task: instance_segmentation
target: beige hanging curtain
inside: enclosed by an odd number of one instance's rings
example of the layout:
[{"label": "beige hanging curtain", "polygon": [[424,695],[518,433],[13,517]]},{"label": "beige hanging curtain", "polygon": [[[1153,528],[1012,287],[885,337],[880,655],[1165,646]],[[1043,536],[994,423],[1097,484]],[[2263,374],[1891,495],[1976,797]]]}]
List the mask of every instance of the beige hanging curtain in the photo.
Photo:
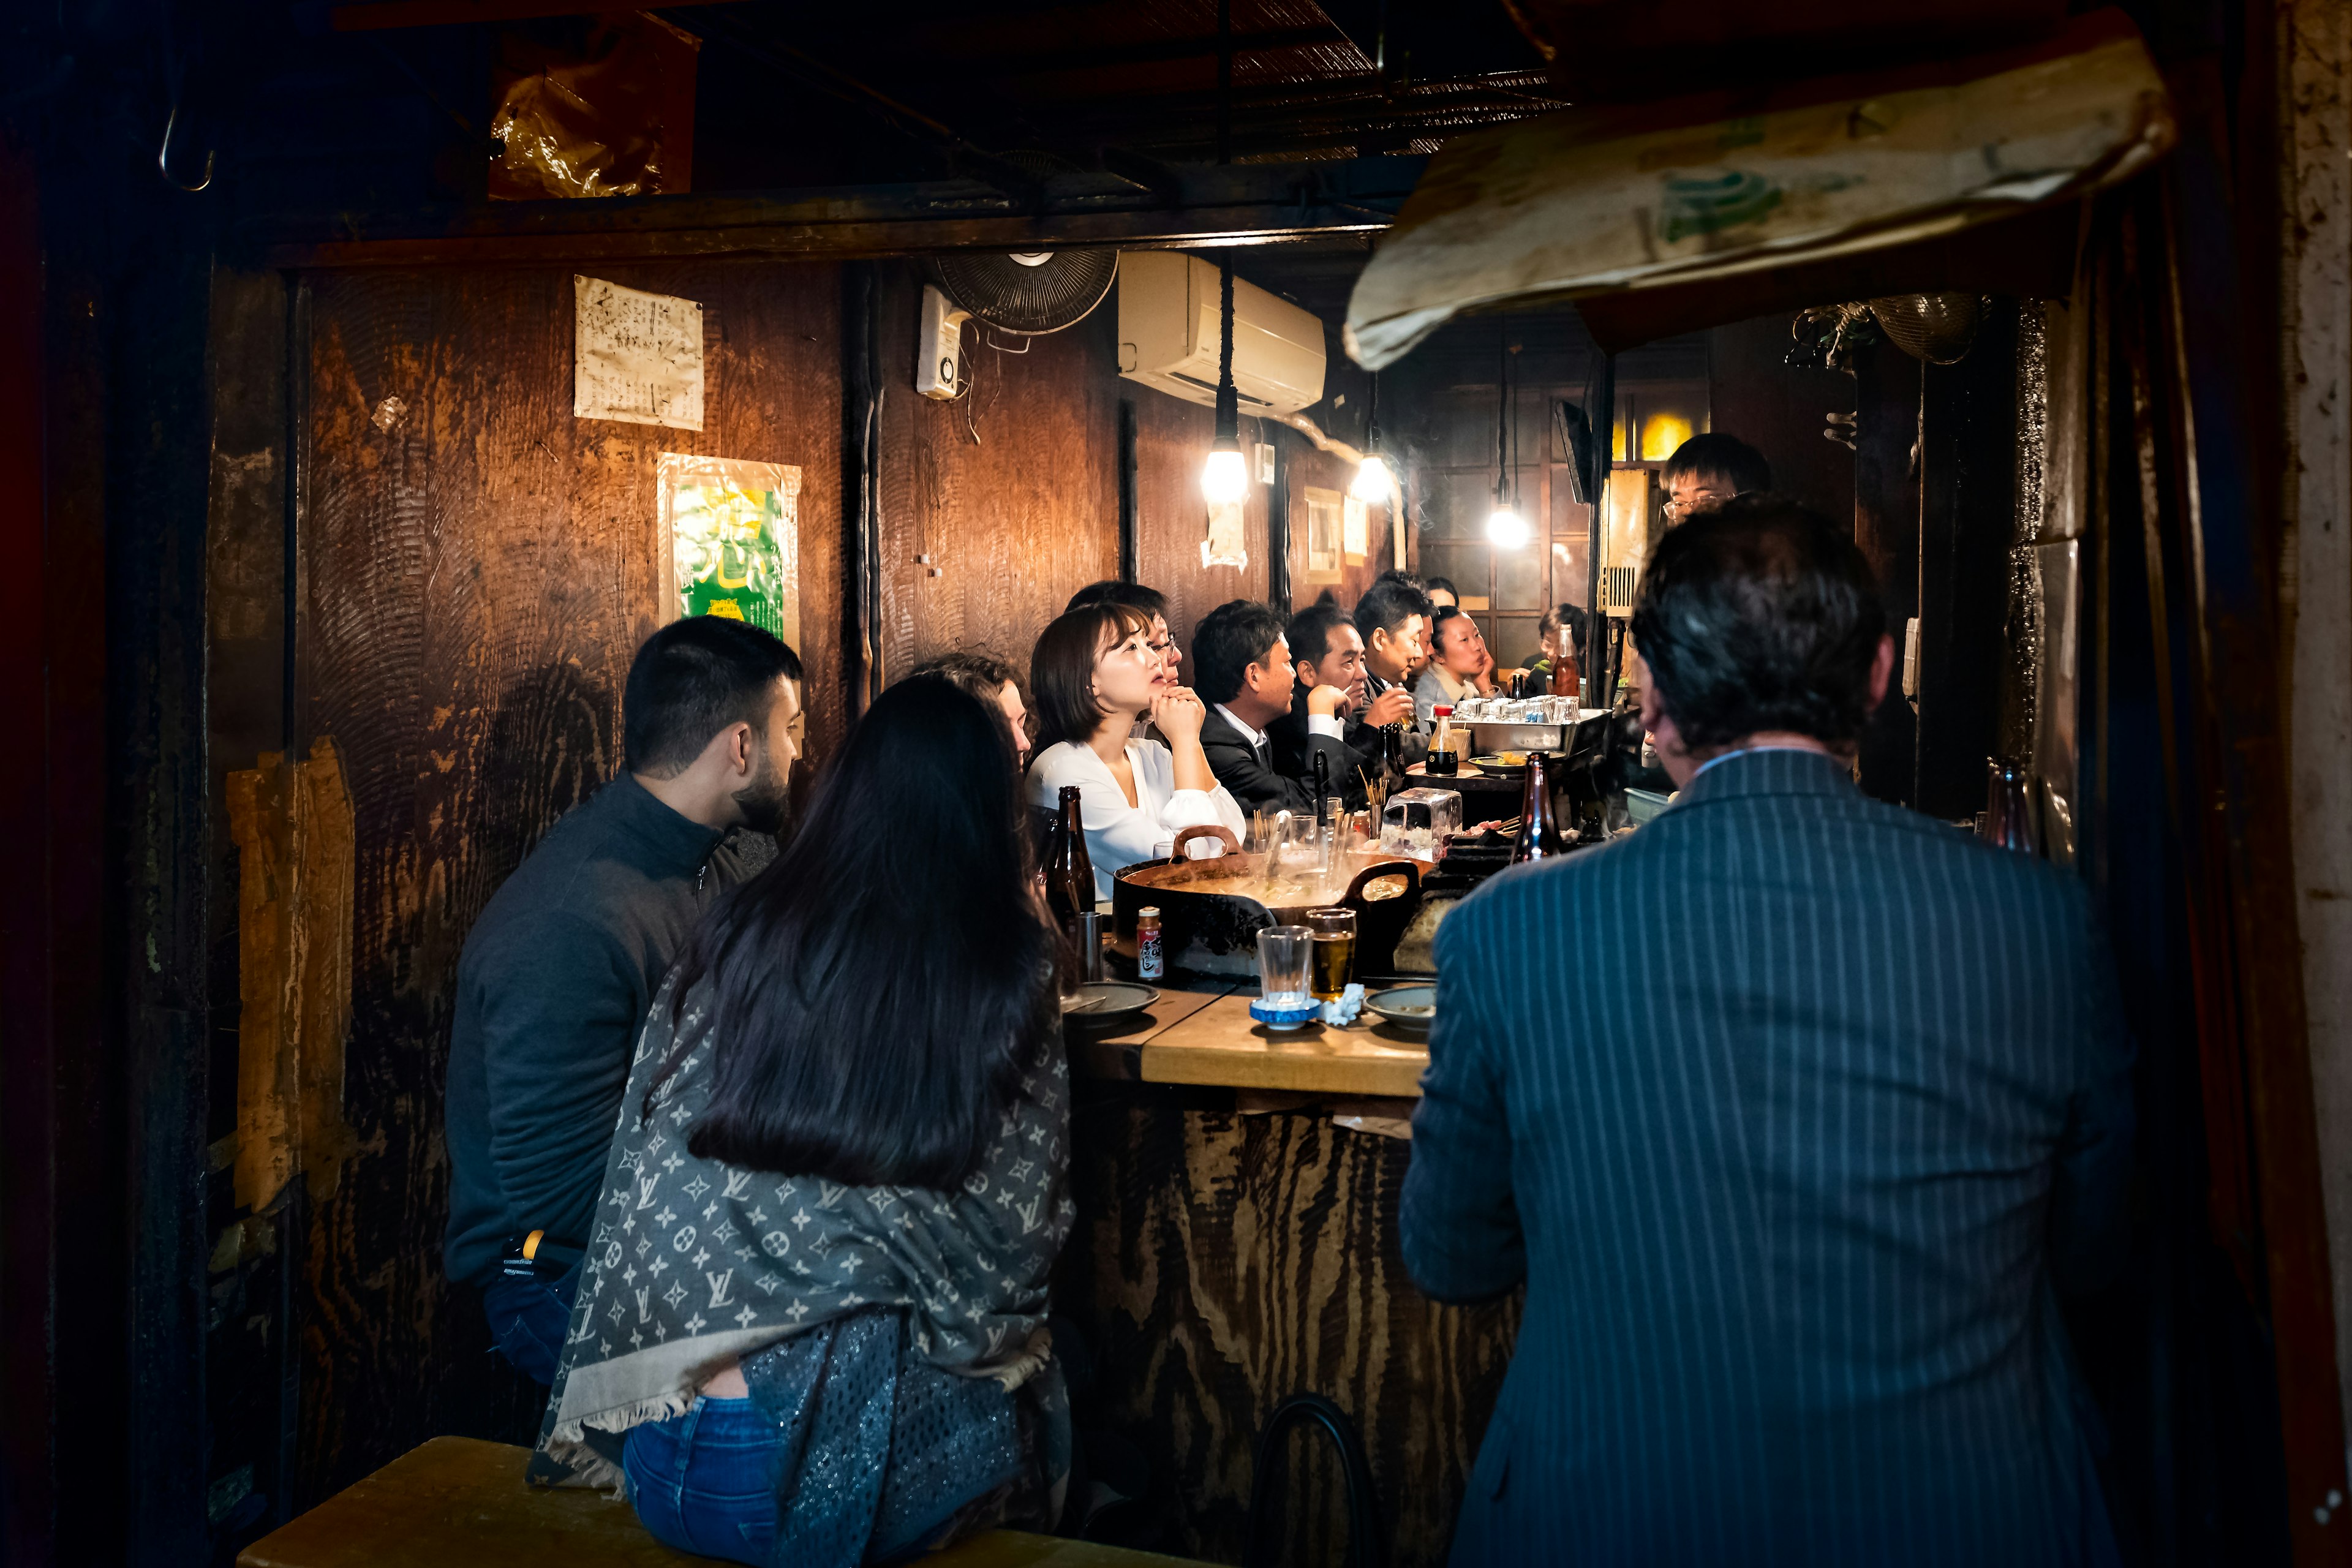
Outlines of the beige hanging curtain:
[{"label": "beige hanging curtain", "polygon": [[1446,321],[1467,310],[1538,297],[1566,298],[1703,280],[1918,241],[2094,190],[2141,169],[2172,144],[2173,124],[2163,82],[2130,20],[2111,9],[2081,16],[2048,43],[1926,68],[1801,83],[1739,101],[1727,93],[1643,107],[1574,110],[1456,139],[1434,159],[1355,288],[1343,336],[1348,353],[1368,369],[1390,364]]}]

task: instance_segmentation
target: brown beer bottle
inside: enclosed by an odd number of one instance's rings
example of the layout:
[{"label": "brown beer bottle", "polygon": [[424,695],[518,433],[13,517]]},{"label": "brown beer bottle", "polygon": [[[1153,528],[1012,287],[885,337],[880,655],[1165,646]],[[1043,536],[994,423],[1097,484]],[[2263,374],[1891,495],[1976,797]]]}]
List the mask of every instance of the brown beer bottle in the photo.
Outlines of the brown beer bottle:
[{"label": "brown beer bottle", "polygon": [[1076,934],[1077,914],[1095,910],[1097,902],[1095,879],[1082,823],[1080,788],[1064,785],[1059,792],[1059,814],[1050,837],[1045,870],[1047,901],[1054,917],[1066,934]]},{"label": "brown beer bottle", "polygon": [[1511,864],[1559,857],[1568,850],[1555,823],[1549,776],[1549,752],[1528,752],[1519,830],[1509,857]]}]

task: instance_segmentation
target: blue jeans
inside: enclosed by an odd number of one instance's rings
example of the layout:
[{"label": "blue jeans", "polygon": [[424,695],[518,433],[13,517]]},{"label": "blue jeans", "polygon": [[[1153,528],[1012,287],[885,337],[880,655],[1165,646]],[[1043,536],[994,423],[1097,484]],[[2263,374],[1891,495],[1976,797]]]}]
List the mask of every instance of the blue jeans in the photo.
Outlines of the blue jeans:
[{"label": "blue jeans", "polygon": [[483,1305],[496,1348],[511,1364],[543,1386],[552,1386],[581,1277],[581,1268],[577,1265],[556,1279],[519,1279],[501,1275],[482,1290]]},{"label": "blue jeans", "polygon": [[777,1527],[776,1468],[781,1432],[775,1423],[755,1412],[751,1399],[703,1397],[679,1415],[629,1427],[622,1453],[630,1500],[646,1529],[659,1541],[678,1550],[752,1565],[765,1564]]}]

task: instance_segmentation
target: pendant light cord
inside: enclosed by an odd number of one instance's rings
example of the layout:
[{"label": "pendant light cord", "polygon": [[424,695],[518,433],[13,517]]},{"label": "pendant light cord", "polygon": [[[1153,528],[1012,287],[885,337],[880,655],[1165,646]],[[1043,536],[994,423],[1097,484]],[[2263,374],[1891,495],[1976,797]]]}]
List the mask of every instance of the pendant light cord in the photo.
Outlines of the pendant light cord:
[{"label": "pendant light cord", "polygon": [[1238,439],[1237,390],[1233,378],[1234,324],[1234,281],[1229,255],[1221,259],[1221,333],[1219,381],[1215,414],[1215,436],[1218,440]]}]

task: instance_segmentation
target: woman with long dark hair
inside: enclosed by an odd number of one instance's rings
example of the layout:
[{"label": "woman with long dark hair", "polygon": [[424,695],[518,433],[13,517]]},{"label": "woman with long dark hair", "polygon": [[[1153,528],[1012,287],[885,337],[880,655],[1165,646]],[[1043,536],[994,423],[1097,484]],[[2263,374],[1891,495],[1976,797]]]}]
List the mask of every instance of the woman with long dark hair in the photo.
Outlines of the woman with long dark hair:
[{"label": "woman with long dark hair", "polygon": [[[1234,849],[1245,823],[1237,802],[1215,779],[1199,739],[1207,710],[1192,690],[1162,680],[1165,663],[1152,647],[1153,622],[1129,605],[1095,603],[1069,611],[1048,625],[1033,650],[1031,681],[1041,727],[1040,746],[1028,769],[1029,799],[1034,807],[1055,808],[1062,786],[1077,786],[1098,900],[1111,898],[1113,875],[1121,868],[1155,858],[1178,831],[1196,825],[1223,827]],[[1136,738],[1137,721],[1148,717],[1165,742]]]},{"label": "woman with long dark hair", "polygon": [[1036,1516],[1067,1456],[1066,1406],[1045,1332],[1047,1273],[1075,1210],[1066,1195],[1067,1094],[1050,968],[1055,938],[1034,895],[1004,719],[947,679],[930,675],[890,687],[853,731],[788,847],[708,918],[657,997],[641,1037],[541,1447],[541,1464],[599,1485],[623,1481],[651,1532],[682,1549],[750,1563],[896,1562],[983,1523]]}]

